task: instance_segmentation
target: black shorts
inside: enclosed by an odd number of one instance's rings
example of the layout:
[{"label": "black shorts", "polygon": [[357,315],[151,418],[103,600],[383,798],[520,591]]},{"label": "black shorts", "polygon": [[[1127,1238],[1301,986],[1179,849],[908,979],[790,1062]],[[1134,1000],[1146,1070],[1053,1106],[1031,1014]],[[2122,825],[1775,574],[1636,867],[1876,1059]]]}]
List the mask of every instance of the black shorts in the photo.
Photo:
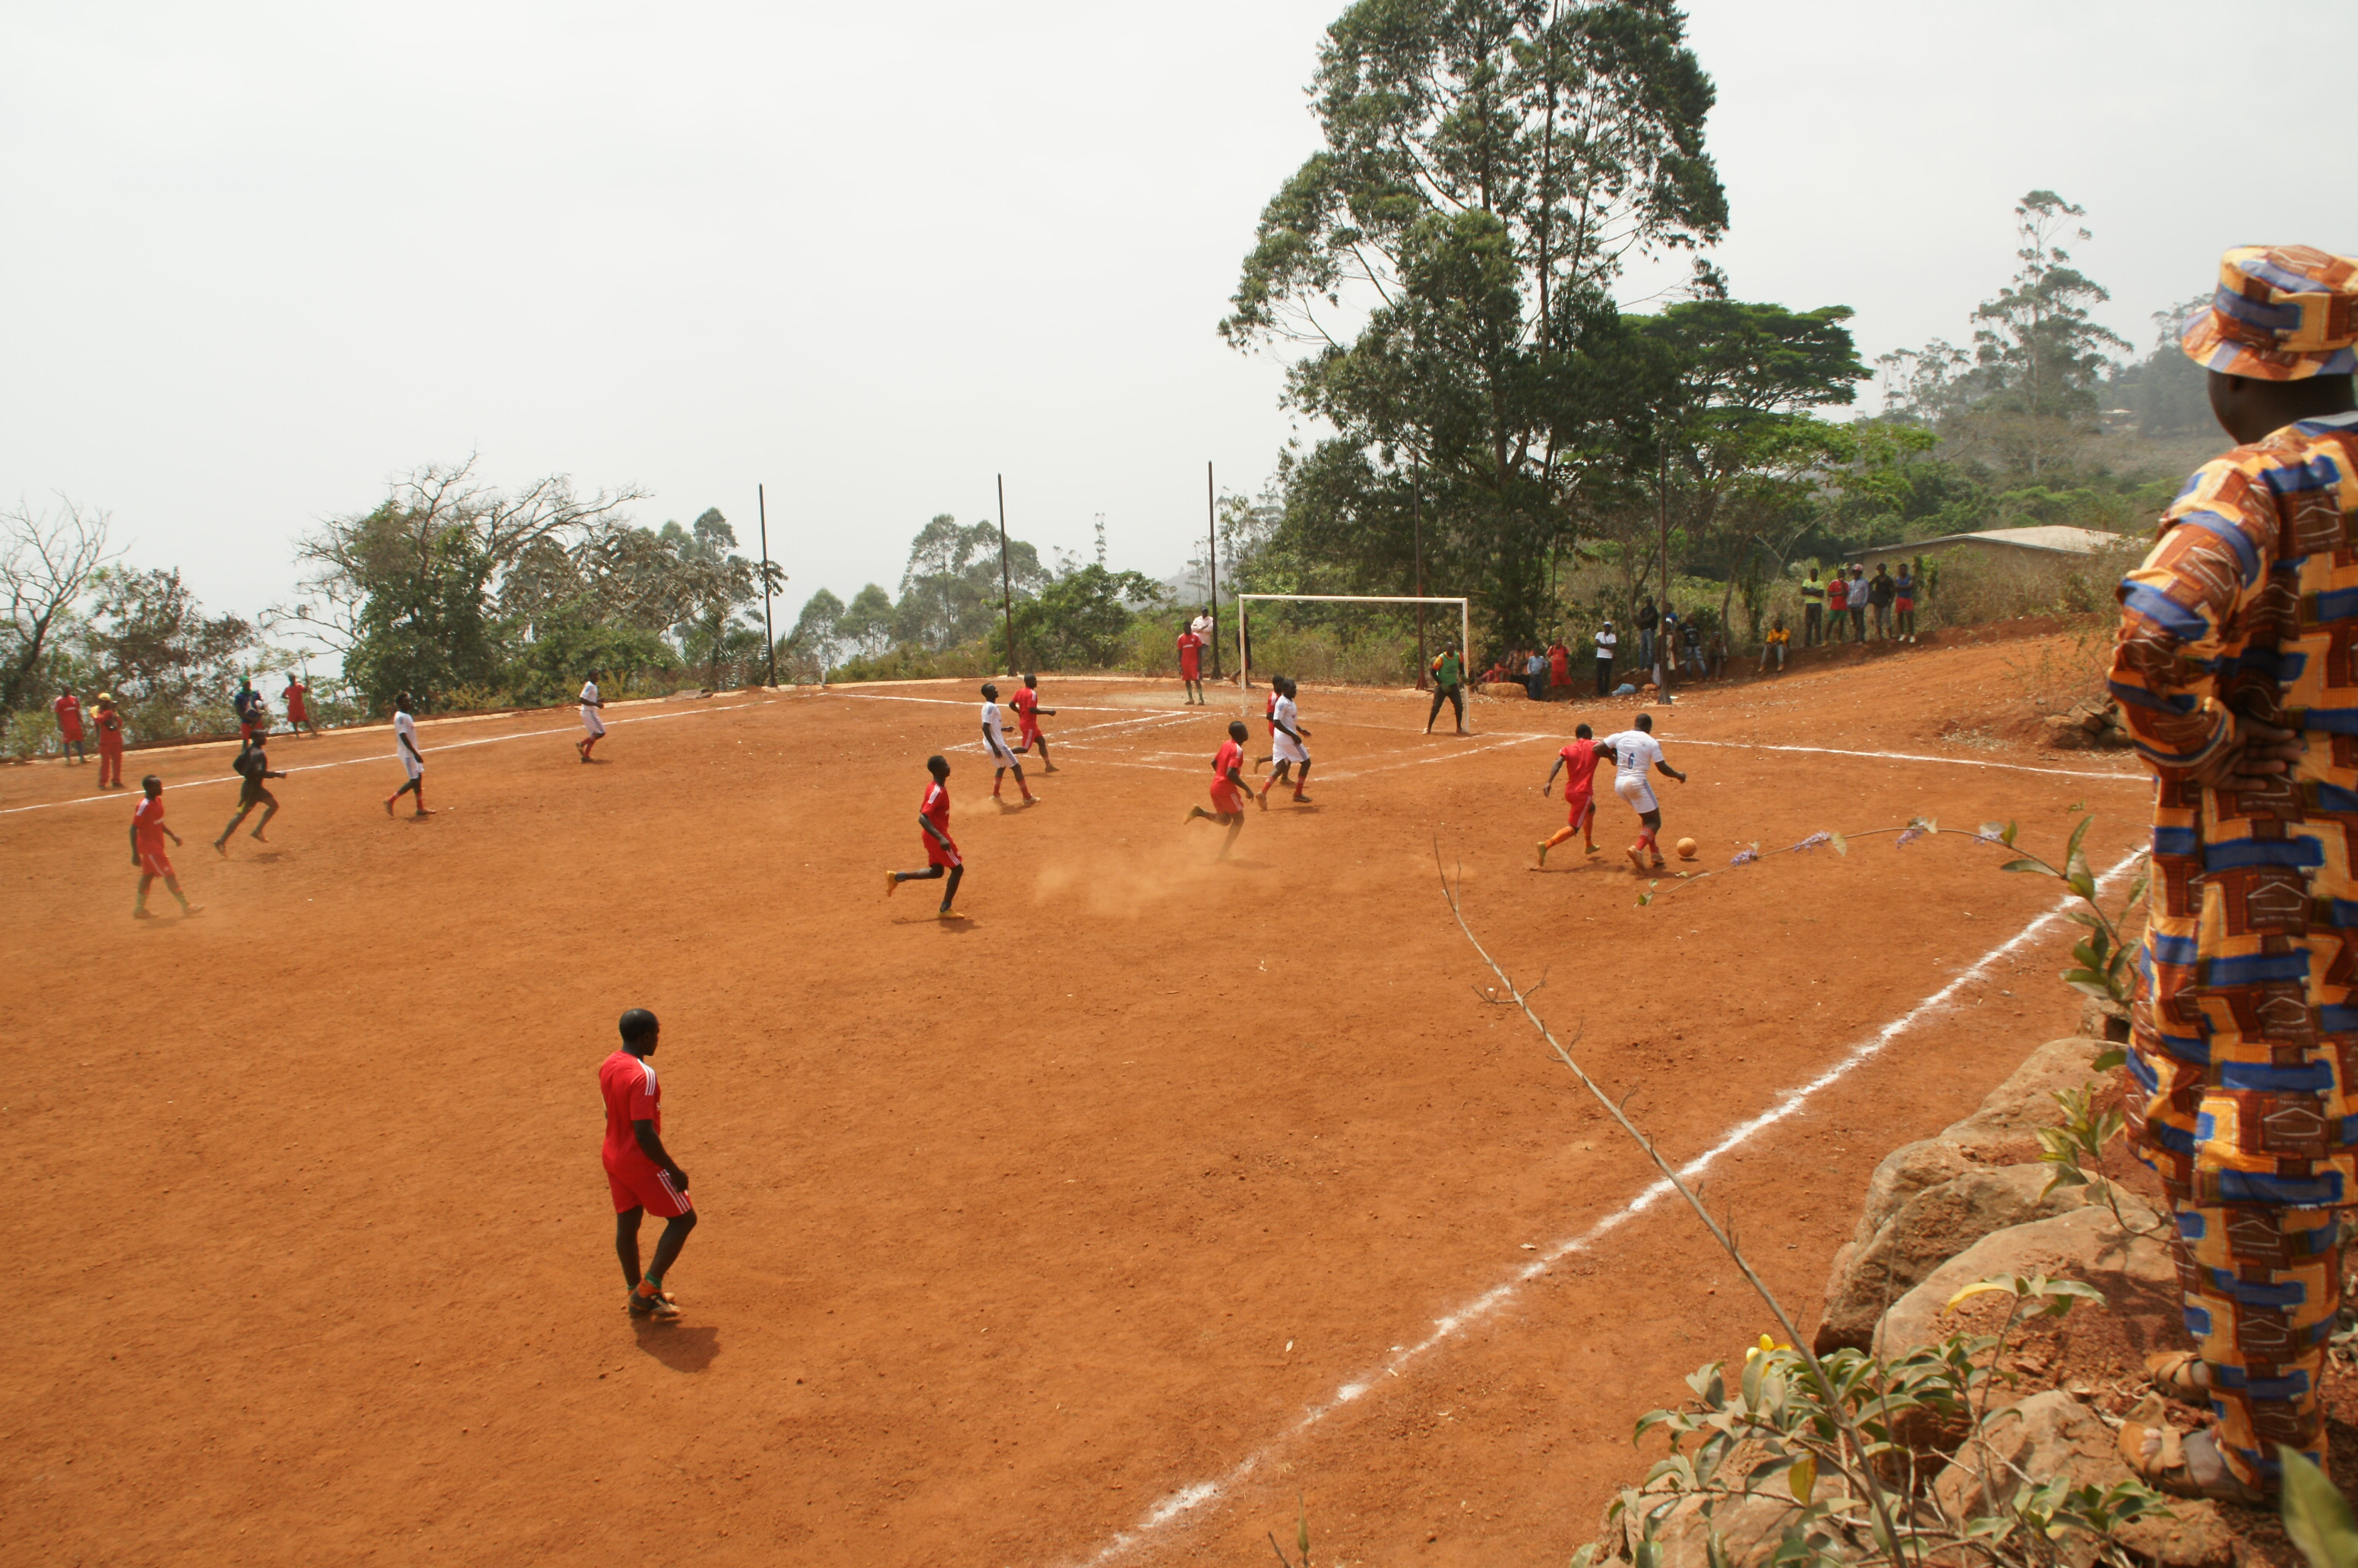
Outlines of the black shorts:
[{"label": "black shorts", "polygon": [[261,780],[246,779],[243,781],[239,805],[242,810],[258,804],[275,807],[277,803]]}]

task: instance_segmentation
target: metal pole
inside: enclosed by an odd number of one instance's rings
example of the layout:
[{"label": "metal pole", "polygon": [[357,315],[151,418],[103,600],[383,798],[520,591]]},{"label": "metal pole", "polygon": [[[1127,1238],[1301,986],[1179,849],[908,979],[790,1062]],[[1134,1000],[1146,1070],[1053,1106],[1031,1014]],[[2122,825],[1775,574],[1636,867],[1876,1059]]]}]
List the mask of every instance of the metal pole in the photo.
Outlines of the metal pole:
[{"label": "metal pole", "polygon": [[1015,645],[1011,617],[1011,588],[1009,567],[1008,537],[1005,518],[1003,474],[997,476],[1000,531],[1001,539],[1003,609],[1006,627],[1008,674],[1011,677],[1017,674]]},{"label": "metal pole", "polygon": [[[1667,435],[1658,437],[1658,517],[1661,558],[1662,610],[1666,614],[1671,607],[1671,568],[1667,512]],[[1661,697],[1665,702],[1671,701],[1671,671],[1673,666],[1673,654],[1667,645],[1667,635],[1658,619],[1657,629],[1657,649]]]},{"label": "metal pole", "polygon": [[[1206,464],[1207,506],[1207,589],[1211,623],[1211,642],[1214,665],[1213,678],[1221,679],[1217,587],[1217,511],[1213,463],[1208,460]],[[1243,616],[1240,605],[1238,636],[1242,637]],[[1245,662],[1240,640],[1240,672]]]},{"label": "metal pole", "polygon": [[[1426,592],[1422,554],[1421,492],[1422,459],[1419,453],[1414,460],[1412,484],[1413,546],[1415,594],[1422,598]],[[1428,656],[1425,622],[1425,608],[1421,602],[1417,608],[1419,652],[1416,684],[1420,691],[1426,689],[1428,683]]]},{"label": "metal pole", "polygon": [[768,685],[773,687],[777,685],[775,643],[772,611],[771,564],[766,537],[766,511],[763,486],[757,482],[757,506],[760,516],[760,532],[764,592],[764,619],[765,641],[768,646]]}]

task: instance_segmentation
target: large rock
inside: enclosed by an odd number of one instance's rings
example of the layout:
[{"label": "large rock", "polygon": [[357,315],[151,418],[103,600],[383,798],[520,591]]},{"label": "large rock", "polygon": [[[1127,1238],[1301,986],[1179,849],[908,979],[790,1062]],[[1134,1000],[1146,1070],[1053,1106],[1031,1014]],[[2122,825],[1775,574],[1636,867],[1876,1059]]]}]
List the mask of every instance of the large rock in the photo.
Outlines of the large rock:
[{"label": "large rock", "polygon": [[2084,1186],[2046,1191],[2055,1169],[2046,1164],[2028,1163],[1994,1168],[1972,1167],[1909,1195],[1864,1246],[1854,1244],[1829,1285],[1812,1347],[1822,1356],[1844,1346],[1866,1349],[1884,1312],[1940,1267],[1995,1232],[2078,1208],[2088,1201]]},{"label": "large rock", "polygon": [[1996,1325],[1977,1319],[2004,1314],[2003,1296],[1981,1296],[1963,1316],[1943,1314],[1944,1304],[1963,1287],[1992,1277],[2041,1275],[2082,1281],[2102,1291],[2116,1319],[2106,1327],[2135,1353],[2183,1342],[2178,1274],[2166,1240],[2162,1217],[2130,1194],[2116,1195],[2136,1231],[2123,1231],[2105,1205],[2094,1204],[2061,1216],[1997,1231],[1937,1269],[1892,1305],[1877,1327],[1872,1348],[1891,1357],[1967,1328],[1991,1332]]},{"label": "large rock", "polygon": [[1481,695],[1494,698],[1530,700],[1530,692],[1525,686],[1518,682],[1481,682],[1477,688]]},{"label": "large rock", "polygon": [[1936,1138],[1904,1145],[1887,1155],[1872,1173],[1860,1219],[1852,1239],[1855,1248],[1866,1248],[1906,1202],[1921,1191],[1952,1180],[1974,1166],[1954,1146]]},{"label": "large rock", "polygon": [[2051,1041],[2037,1048],[2007,1079],[1989,1094],[1974,1114],[1952,1126],[1940,1137],[1969,1159],[1990,1163],[2009,1163],[2037,1156],[2037,1129],[2057,1123],[2061,1113],[2053,1098],[2055,1091],[2082,1087],[2099,1078],[2092,1065],[2103,1044],[2082,1035]]},{"label": "large rock", "polygon": [[[1801,1511],[1782,1476],[1767,1479],[1754,1496],[1716,1498],[1706,1516],[1704,1498],[1689,1497],[1671,1505],[1654,1528],[1660,1568],[1714,1568],[1711,1537],[1719,1535],[1719,1568],[1754,1568],[1769,1562],[1786,1529],[1798,1520]],[[1635,1510],[1628,1510],[1608,1524],[1599,1545],[1606,1563],[1633,1563],[1644,1528]],[[1729,1483],[1759,1461],[1740,1449],[1720,1471]],[[1658,1507],[1665,1499],[1659,1488],[1643,1496],[1646,1504]],[[1820,1480],[1819,1501],[1835,1494],[1829,1480]],[[1849,1555],[1839,1543],[1830,1543],[1834,1556]]]}]

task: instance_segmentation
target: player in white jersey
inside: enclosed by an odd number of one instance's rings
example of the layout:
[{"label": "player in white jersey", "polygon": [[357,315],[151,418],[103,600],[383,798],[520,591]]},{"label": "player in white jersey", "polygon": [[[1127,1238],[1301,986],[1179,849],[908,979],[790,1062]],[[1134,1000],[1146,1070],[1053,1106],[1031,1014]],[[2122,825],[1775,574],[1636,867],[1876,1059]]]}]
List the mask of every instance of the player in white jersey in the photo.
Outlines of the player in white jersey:
[{"label": "player in white jersey", "polygon": [[1616,793],[1639,815],[1641,828],[1639,838],[1627,851],[1634,869],[1643,873],[1648,868],[1648,857],[1653,869],[1663,869],[1666,863],[1658,845],[1661,814],[1648,774],[1652,770],[1684,783],[1688,775],[1672,768],[1664,758],[1660,742],[1652,736],[1650,715],[1640,713],[1635,720],[1636,728],[1606,738],[1598,747],[1611,755],[1617,765]]},{"label": "player in white jersey", "polygon": [[1025,806],[1037,803],[1025,782],[1021,762],[1004,735],[1002,716],[997,703],[999,693],[995,684],[986,684],[980,689],[984,700],[980,711],[980,727],[987,755],[994,769],[993,799],[1000,799],[1001,784],[1008,771],[1012,771]]},{"label": "player in white jersey", "polygon": [[403,692],[396,697],[394,727],[396,741],[396,753],[406,770],[407,782],[384,801],[389,817],[394,815],[394,804],[403,794],[413,794],[416,798],[415,816],[421,817],[432,814],[423,804],[423,761],[416,743],[415,720],[412,712],[414,699],[408,692]]},{"label": "player in white jersey", "polygon": [[1271,716],[1273,768],[1268,782],[1259,795],[1260,806],[1265,810],[1269,794],[1288,776],[1289,770],[1298,765],[1293,797],[1297,803],[1310,803],[1303,791],[1312,762],[1305,746],[1306,731],[1300,728],[1295,697],[1298,687],[1289,676],[1274,676],[1271,684],[1276,698]]},{"label": "player in white jersey", "polygon": [[577,751],[584,763],[593,762],[591,752],[599,740],[602,739],[606,732],[600,713],[603,704],[596,681],[599,672],[593,669],[589,672],[579,696],[581,722],[586,732],[585,738],[577,743]]}]

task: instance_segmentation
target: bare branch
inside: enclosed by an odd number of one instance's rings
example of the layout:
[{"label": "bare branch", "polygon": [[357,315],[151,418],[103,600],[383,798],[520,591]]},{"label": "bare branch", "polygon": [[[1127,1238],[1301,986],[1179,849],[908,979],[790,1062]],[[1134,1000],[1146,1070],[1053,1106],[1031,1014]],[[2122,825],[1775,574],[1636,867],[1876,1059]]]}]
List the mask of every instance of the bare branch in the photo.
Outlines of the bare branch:
[{"label": "bare branch", "polygon": [[106,548],[111,514],[102,510],[84,510],[61,494],[57,511],[36,513],[21,499],[14,509],[0,509],[0,589],[9,600],[5,667],[0,667],[0,708],[14,709],[24,703],[61,617],[69,612],[103,566],[122,554]]}]

